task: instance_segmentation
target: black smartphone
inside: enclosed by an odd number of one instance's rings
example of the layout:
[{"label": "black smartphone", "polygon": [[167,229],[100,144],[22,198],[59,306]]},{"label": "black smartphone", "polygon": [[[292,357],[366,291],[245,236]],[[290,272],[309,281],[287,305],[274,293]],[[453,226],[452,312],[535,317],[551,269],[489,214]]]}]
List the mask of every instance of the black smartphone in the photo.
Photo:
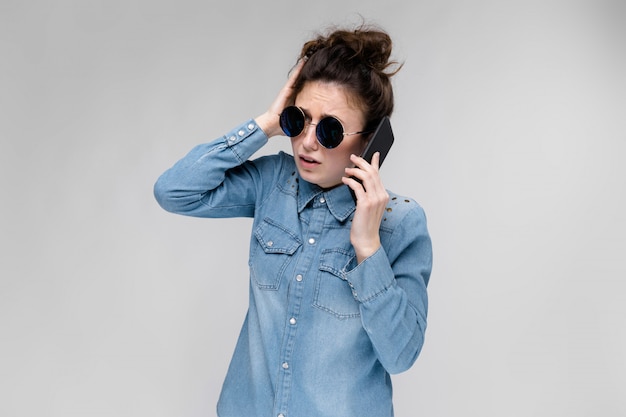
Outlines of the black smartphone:
[{"label": "black smartphone", "polygon": [[381,166],[391,147],[394,141],[394,137],[389,117],[385,116],[381,121],[373,134],[361,156],[365,160],[370,163],[375,152],[380,152],[379,167]]},{"label": "black smartphone", "polygon": [[[381,166],[391,147],[394,141],[394,137],[389,117],[385,116],[381,121],[374,132],[361,156],[364,159],[370,164],[374,153],[380,152],[379,163],[379,167]],[[356,203],[357,198],[354,191],[350,189],[353,198]],[[362,182],[355,177],[351,177],[359,182]]]}]

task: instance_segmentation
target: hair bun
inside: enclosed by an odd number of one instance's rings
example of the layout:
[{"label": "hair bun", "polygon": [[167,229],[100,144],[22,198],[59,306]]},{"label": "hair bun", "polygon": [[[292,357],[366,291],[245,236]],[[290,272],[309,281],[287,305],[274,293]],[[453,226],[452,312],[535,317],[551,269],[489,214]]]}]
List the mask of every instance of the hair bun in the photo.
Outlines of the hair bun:
[{"label": "hair bun", "polygon": [[303,48],[301,58],[309,58],[314,54],[319,51],[326,48],[332,48],[336,50],[344,50],[346,62],[352,61],[360,63],[367,68],[376,72],[381,75],[391,76],[398,72],[402,66],[395,61],[391,61],[390,58],[392,50],[392,41],[389,35],[382,30],[369,28],[364,26],[361,26],[352,31],[344,30],[335,30],[327,36],[322,35],[313,40],[306,43]]},{"label": "hair bun", "polygon": [[304,44],[299,58],[306,61],[293,86],[297,95],[308,81],[317,81],[334,82],[346,88],[357,100],[358,104],[363,110],[368,125],[366,131],[374,126],[385,116],[391,115],[393,108],[393,91],[390,78],[400,70],[402,65],[390,59],[392,50],[392,42],[390,36],[382,30],[362,25],[353,30],[337,29],[326,35],[320,35]]}]

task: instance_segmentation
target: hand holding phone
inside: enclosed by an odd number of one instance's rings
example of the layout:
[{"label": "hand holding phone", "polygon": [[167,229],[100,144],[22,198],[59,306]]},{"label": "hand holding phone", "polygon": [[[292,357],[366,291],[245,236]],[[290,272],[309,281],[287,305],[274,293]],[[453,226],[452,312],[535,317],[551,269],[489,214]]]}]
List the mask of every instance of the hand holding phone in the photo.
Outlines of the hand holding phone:
[{"label": "hand holding phone", "polygon": [[[372,157],[376,152],[380,152],[379,163],[379,169],[382,164],[390,149],[394,141],[394,137],[389,117],[385,116],[381,121],[374,132],[361,156],[364,159],[369,163],[371,163]],[[350,189],[353,198],[356,203],[357,198],[354,191]],[[359,179],[353,177],[357,182],[362,183]]]},{"label": "hand holding phone", "polygon": [[389,117],[385,116],[378,125],[361,156],[364,159],[369,163],[371,163],[371,159],[375,152],[380,152],[379,167],[381,166],[391,147],[394,141],[394,137]]}]

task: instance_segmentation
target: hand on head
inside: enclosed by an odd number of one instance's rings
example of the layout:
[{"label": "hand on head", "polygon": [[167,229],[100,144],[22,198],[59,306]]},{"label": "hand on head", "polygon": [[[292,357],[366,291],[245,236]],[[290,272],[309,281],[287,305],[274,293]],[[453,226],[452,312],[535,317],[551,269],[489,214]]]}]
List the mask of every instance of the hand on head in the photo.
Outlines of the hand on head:
[{"label": "hand on head", "polygon": [[266,112],[255,119],[257,123],[266,134],[269,137],[283,134],[279,124],[279,116],[283,109],[288,106],[293,105],[295,100],[295,91],[294,86],[296,80],[305,61],[304,59],[301,59],[293,69],[287,81],[281,89],[276,97]]}]

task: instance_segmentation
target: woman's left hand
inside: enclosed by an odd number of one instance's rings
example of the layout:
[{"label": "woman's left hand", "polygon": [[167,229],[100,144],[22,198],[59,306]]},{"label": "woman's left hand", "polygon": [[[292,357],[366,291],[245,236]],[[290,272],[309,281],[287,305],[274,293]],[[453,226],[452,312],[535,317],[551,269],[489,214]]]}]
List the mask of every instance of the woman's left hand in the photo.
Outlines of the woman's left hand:
[{"label": "woman's left hand", "polygon": [[[356,253],[359,264],[368,257],[374,254],[380,247],[380,240],[379,229],[389,198],[388,194],[379,175],[379,153],[375,153],[370,164],[359,156],[351,155],[351,161],[355,164],[355,168],[345,168],[346,176],[342,178],[343,183],[349,186],[354,192],[357,198],[356,211],[352,222],[350,239]],[[362,184],[351,178],[352,176],[359,179]]]}]

